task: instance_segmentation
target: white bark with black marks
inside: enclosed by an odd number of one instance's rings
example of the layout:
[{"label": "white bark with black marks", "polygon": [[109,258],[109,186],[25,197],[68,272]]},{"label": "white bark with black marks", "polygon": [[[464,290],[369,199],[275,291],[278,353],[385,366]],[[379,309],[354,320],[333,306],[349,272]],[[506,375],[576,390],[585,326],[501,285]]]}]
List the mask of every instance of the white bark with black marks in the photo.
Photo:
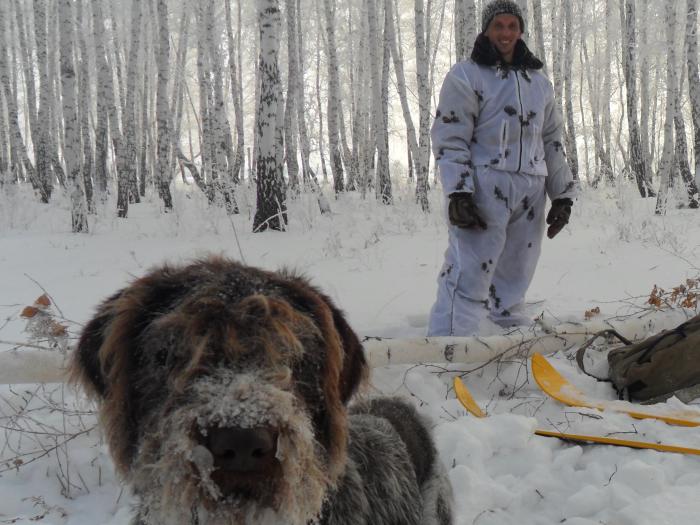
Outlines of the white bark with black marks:
[{"label": "white bark with black marks", "polygon": [[170,189],[171,175],[169,171],[170,161],[170,150],[171,142],[169,125],[171,121],[170,106],[168,95],[168,91],[170,67],[169,61],[170,51],[170,37],[167,0],[157,0],[158,30],[158,42],[156,63],[158,72],[157,80],[156,103],[157,149],[157,158],[155,174],[155,181],[159,196],[163,202],[164,209],[167,211],[173,209],[173,204]]},{"label": "white bark with black marks", "polygon": [[[623,0],[625,4],[624,12],[622,62],[624,71],[627,97],[627,116],[629,136],[630,167],[635,178],[641,197],[650,197],[654,195],[644,158],[637,116],[637,101],[636,72],[637,54],[635,20],[635,0]],[[670,125],[673,125],[671,113]]]},{"label": "white bark with black marks", "polygon": [[415,158],[416,172],[416,196],[424,212],[430,211],[427,198],[428,186],[430,150],[431,100],[431,85],[429,79],[428,45],[429,41],[426,37],[426,21],[423,0],[414,0],[414,13],[416,60],[416,76],[418,93],[419,113],[418,151]]},{"label": "white bark with black marks", "polygon": [[328,67],[328,93],[327,112],[328,144],[330,151],[331,169],[335,193],[345,191],[343,167],[340,149],[339,121],[340,101],[339,68],[339,63],[337,55],[336,30],[336,0],[323,0],[324,11],[326,26],[326,43]]},{"label": "white bark with black marks", "polygon": [[697,21],[698,11],[698,4],[697,0],[687,0],[687,16],[686,39],[688,81],[688,91],[690,103],[693,126],[694,173],[695,182],[696,188],[700,186],[700,70],[698,64],[698,25]]},{"label": "white bark with black marks", "polygon": [[284,145],[279,143],[280,135],[277,129],[278,113],[282,108],[282,102],[279,98],[281,82],[278,63],[281,29],[281,19],[279,0],[259,0],[258,20],[260,31],[260,93],[256,129],[258,149],[257,160],[257,206],[252,231],[257,232],[268,230],[284,230],[287,224],[286,207],[286,189],[282,171],[282,165],[278,161],[278,152]]},{"label": "white bark with black marks", "polygon": [[[226,26],[227,44],[231,89],[231,95],[234,112],[234,118],[236,134],[236,144],[233,159],[233,163],[230,169],[234,184],[238,184],[242,178],[245,144],[242,99],[241,99],[243,88],[240,74],[239,73],[239,66],[242,70],[242,64],[236,62],[236,58],[240,50],[236,48],[236,44],[234,40],[231,11],[230,0],[225,0]],[[239,36],[242,28],[238,27]],[[240,11],[240,0],[238,6]]]},{"label": "white bark with black marks", "polygon": [[566,125],[565,146],[568,164],[573,176],[574,180],[579,180],[578,167],[578,154],[576,142],[576,131],[574,119],[573,98],[573,85],[574,81],[572,73],[573,55],[573,9],[571,1],[564,1],[565,18],[564,75],[564,86]]},{"label": "white bark with black marks", "polygon": [[677,100],[676,93],[678,82],[676,66],[675,40],[676,24],[676,0],[665,0],[666,36],[667,55],[666,60],[666,102],[663,138],[663,147],[658,167],[659,177],[660,182],[656,205],[656,214],[665,214],[666,210],[669,190],[674,161],[674,120],[677,110]]},{"label": "white bark with black marks", "polygon": [[67,183],[67,189],[70,195],[72,232],[77,233],[88,233],[87,209],[83,190],[81,149],[81,134],[77,108],[76,75],[73,55],[74,51],[74,28],[72,6],[73,0],[60,0],[59,7],[60,42],[60,73],[63,108],[64,146],[64,158],[66,167]]}]

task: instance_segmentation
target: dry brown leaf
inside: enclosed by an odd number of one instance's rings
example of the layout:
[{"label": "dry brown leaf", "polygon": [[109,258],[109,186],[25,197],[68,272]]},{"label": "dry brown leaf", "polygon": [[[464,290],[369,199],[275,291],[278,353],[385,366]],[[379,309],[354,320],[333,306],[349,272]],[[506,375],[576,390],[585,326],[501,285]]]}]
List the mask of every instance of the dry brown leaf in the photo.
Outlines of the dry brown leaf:
[{"label": "dry brown leaf", "polygon": [[26,306],[22,311],[20,315],[21,317],[28,318],[33,318],[40,310],[37,308],[33,306]]},{"label": "dry brown leaf", "polygon": [[51,305],[51,302],[47,294],[43,294],[43,295],[36,299],[34,303],[35,305],[40,306],[47,307]]}]

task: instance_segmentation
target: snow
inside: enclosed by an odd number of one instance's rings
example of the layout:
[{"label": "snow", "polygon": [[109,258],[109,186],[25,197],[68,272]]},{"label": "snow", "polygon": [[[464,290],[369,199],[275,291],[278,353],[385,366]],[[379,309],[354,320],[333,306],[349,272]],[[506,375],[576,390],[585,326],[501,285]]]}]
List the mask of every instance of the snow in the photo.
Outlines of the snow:
[{"label": "snow", "polygon": [[[209,207],[196,189],[178,186],[174,192],[174,212],[164,215],[155,196],[131,207],[128,221],[113,218],[114,201],[102,204],[97,215],[90,216],[90,234],[70,234],[69,200],[59,195],[51,206],[41,206],[23,189],[5,187],[0,196],[0,341],[29,341],[20,311],[45,291],[54,299],[54,310],[75,336],[99,302],[153,265],[166,261],[182,262],[211,253],[222,254],[269,269],[299,268],[342,307],[355,330],[363,336],[416,337],[424,334],[446,240],[439,190],[431,193],[432,214],[424,215],[414,203],[412,188],[395,185],[396,206],[384,206],[352,194],[331,202],[334,214],[321,216],[314,196],[305,194],[290,204],[290,231],[251,234],[253,189],[239,196],[242,214],[229,219],[222,210]],[[533,435],[536,428],[602,435],[700,448],[700,434],[694,430],[609,412],[566,407],[544,396],[532,379],[527,361],[511,359],[463,375],[463,379],[489,418],[470,417],[455,398],[450,384],[454,375],[476,368],[472,365],[400,365],[373,369],[370,394],[396,394],[408,397],[434,422],[435,440],[455,490],[455,524],[499,525],[532,524],[690,525],[699,522],[700,457],[598,445],[581,445]],[[599,306],[601,318],[640,311],[654,285],[669,289],[699,275],[700,217],[696,211],[672,208],[664,218],[653,215],[655,201],[639,199],[633,186],[584,193],[574,207],[571,224],[554,240],[545,240],[541,262],[529,293],[527,313],[553,323],[583,319],[585,311]],[[106,445],[95,428],[95,418],[83,412],[91,408],[81,395],[62,385],[0,385],[0,426],[4,430],[0,455],[0,523],[75,525],[128,525],[133,500],[116,479]],[[578,388],[597,399],[615,400],[611,387],[579,373],[569,354],[552,356],[553,365]],[[6,466],[21,453],[42,448],[80,430],[86,431],[44,457],[14,468]],[[38,435],[7,430],[17,424],[42,432]],[[674,398],[662,410],[689,409]],[[484,323],[484,334],[500,333],[495,326]],[[34,409],[15,416],[24,404]],[[1,343],[0,351],[12,351],[13,346]]]}]

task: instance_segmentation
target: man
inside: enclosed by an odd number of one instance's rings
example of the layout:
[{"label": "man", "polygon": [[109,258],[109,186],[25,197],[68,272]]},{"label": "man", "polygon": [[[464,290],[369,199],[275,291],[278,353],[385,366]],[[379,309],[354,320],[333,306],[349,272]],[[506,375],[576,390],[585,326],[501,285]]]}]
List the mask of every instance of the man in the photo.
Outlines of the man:
[{"label": "man", "polygon": [[448,247],[438,281],[437,299],[431,311],[428,335],[475,335],[487,312],[492,321],[506,327],[531,323],[522,313],[525,295],[533,276],[540,253],[545,223],[546,195],[553,201],[546,219],[549,239],[555,237],[568,222],[577,186],[568,167],[562,145],[562,119],[555,105],[552,85],[540,71],[544,64],[529,51],[522,39],[524,23],[519,6],[510,0],[495,0],[483,9],[482,32],[476,39],[470,60],[457,63],[446,76],[442,87],[435,121],[431,131],[433,148],[445,196],[448,200]]}]

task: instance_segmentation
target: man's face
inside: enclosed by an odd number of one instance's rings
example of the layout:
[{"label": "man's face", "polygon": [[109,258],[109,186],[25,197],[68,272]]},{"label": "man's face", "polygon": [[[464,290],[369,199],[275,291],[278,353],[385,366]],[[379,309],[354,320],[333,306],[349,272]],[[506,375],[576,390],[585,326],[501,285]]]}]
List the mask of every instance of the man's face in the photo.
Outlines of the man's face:
[{"label": "man's face", "polygon": [[499,14],[492,19],[485,33],[490,42],[495,46],[506,62],[511,62],[513,57],[515,46],[522,34],[520,27],[519,19],[515,16],[510,14]]}]

